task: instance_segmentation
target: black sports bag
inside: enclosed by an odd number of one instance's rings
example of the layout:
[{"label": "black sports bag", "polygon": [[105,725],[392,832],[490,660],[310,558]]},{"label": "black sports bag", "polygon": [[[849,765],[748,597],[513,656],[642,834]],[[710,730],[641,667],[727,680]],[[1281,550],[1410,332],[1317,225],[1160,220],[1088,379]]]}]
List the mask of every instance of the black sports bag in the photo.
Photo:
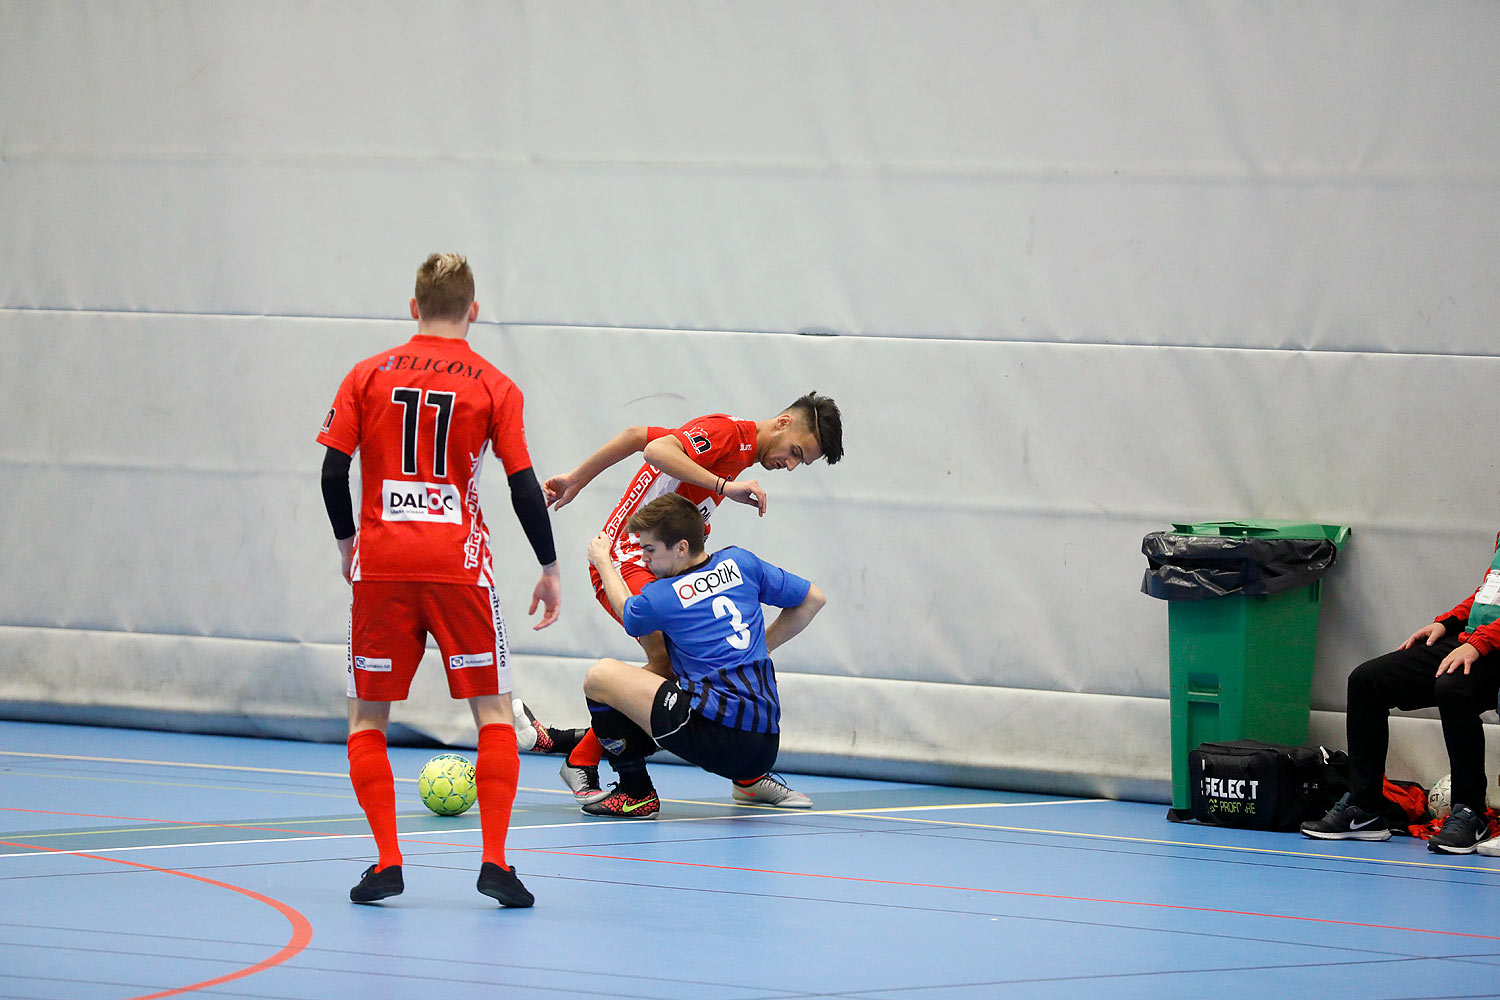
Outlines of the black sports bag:
[{"label": "black sports bag", "polygon": [[1295,830],[1303,821],[1323,815],[1348,788],[1346,754],[1321,747],[1293,747],[1248,740],[1205,743],[1190,752],[1188,761],[1191,803],[1190,818],[1200,822],[1229,827],[1269,830]]}]

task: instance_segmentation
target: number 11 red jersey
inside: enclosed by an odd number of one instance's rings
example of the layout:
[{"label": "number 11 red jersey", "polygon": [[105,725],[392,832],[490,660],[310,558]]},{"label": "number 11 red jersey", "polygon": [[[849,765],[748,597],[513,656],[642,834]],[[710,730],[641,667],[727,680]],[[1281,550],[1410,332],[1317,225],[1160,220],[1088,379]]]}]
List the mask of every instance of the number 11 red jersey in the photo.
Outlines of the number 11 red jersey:
[{"label": "number 11 red jersey", "polygon": [[359,451],[362,494],[353,576],[357,580],[404,580],[491,585],[492,575],[488,533],[479,504],[478,482],[485,453],[492,444],[508,476],[532,466],[524,434],[522,393],[512,381],[460,339],[418,335],[405,344],[361,361],[345,377],[318,436],[319,443],[351,455]]}]

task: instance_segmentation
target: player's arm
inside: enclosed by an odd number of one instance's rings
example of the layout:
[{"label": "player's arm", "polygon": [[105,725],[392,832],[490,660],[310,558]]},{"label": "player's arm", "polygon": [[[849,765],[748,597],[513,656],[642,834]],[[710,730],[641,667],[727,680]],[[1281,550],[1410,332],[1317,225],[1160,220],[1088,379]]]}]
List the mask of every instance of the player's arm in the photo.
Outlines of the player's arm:
[{"label": "player's arm", "polygon": [[644,426],[632,426],[624,429],[571,472],[565,475],[551,477],[544,482],[545,495],[547,504],[559,509],[567,505],[583,488],[603,471],[629,456],[640,452],[647,447],[648,428]]},{"label": "player's arm", "polygon": [[612,559],[613,539],[604,532],[600,532],[591,542],[588,549],[589,561],[599,573],[606,597],[610,602],[617,616],[623,616],[624,606],[631,595],[629,588]]},{"label": "player's arm", "polygon": [[763,516],[766,509],[766,494],[756,481],[748,480],[743,482],[726,479],[699,465],[689,454],[679,438],[669,433],[652,441],[644,447],[644,458],[652,465],[672,478],[707,489],[741,503],[758,507]]},{"label": "player's arm", "polygon": [[342,574],[347,582],[351,580],[352,560],[357,530],[349,488],[349,476],[353,456],[332,447],[327,447],[321,474],[321,486],[326,509],[340,553]]},{"label": "player's arm", "polygon": [[543,618],[534,626],[534,630],[545,628],[557,620],[560,610],[560,571],[557,563],[554,539],[542,489],[532,468],[528,467],[507,476],[513,509],[542,568],[542,574],[534,590],[528,614],[534,614],[540,604],[544,610]]},{"label": "player's arm", "polygon": [[784,609],[766,628],[765,638],[768,653],[772,651],[800,633],[826,604],[826,597],[816,584],[811,584],[803,601],[794,607]]}]

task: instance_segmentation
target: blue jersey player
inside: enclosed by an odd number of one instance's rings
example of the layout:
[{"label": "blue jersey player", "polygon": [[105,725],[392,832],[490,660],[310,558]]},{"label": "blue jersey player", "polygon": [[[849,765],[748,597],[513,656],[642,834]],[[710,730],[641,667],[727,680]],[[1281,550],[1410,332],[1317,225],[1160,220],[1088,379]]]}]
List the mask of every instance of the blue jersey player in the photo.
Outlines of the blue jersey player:
[{"label": "blue jersey player", "polygon": [[[803,630],[826,602],[818,586],[734,546],[709,554],[704,551],[704,522],[695,505],[677,494],[667,494],[646,505],[631,518],[627,529],[638,534],[644,561],[657,579],[634,596],[611,560],[612,539],[602,533],[590,544],[589,557],[602,579],[605,593],[631,636],[664,633],[673,674],[667,678],[614,659],[599,659],[589,671],[583,684],[595,731],[621,778],[613,794],[582,807],[587,814],[631,818],[652,818],[659,810],[659,799],[644,765],[646,757],[660,747],[713,773],[735,780],[755,779],[771,769],[779,748],[780,706],[770,652]],[[762,613],[763,603],[785,609],[767,626]]]}]

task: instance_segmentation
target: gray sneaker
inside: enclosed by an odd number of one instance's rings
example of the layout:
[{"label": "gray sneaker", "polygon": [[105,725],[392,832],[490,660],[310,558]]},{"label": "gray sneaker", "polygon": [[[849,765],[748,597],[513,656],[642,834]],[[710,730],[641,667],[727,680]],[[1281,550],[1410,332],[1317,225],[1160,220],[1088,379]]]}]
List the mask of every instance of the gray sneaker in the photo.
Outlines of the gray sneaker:
[{"label": "gray sneaker", "polygon": [[606,798],[610,793],[601,789],[598,769],[597,765],[587,766],[574,766],[564,760],[559,772],[564,784],[568,787],[579,806],[592,804]]},{"label": "gray sneaker", "polygon": [[742,786],[737,782],[733,783],[732,795],[735,802],[740,803],[786,808],[807,809],[813,806],[812,800],[805,794],[792,789],[774,776],[766,774],[749,786]]}]

